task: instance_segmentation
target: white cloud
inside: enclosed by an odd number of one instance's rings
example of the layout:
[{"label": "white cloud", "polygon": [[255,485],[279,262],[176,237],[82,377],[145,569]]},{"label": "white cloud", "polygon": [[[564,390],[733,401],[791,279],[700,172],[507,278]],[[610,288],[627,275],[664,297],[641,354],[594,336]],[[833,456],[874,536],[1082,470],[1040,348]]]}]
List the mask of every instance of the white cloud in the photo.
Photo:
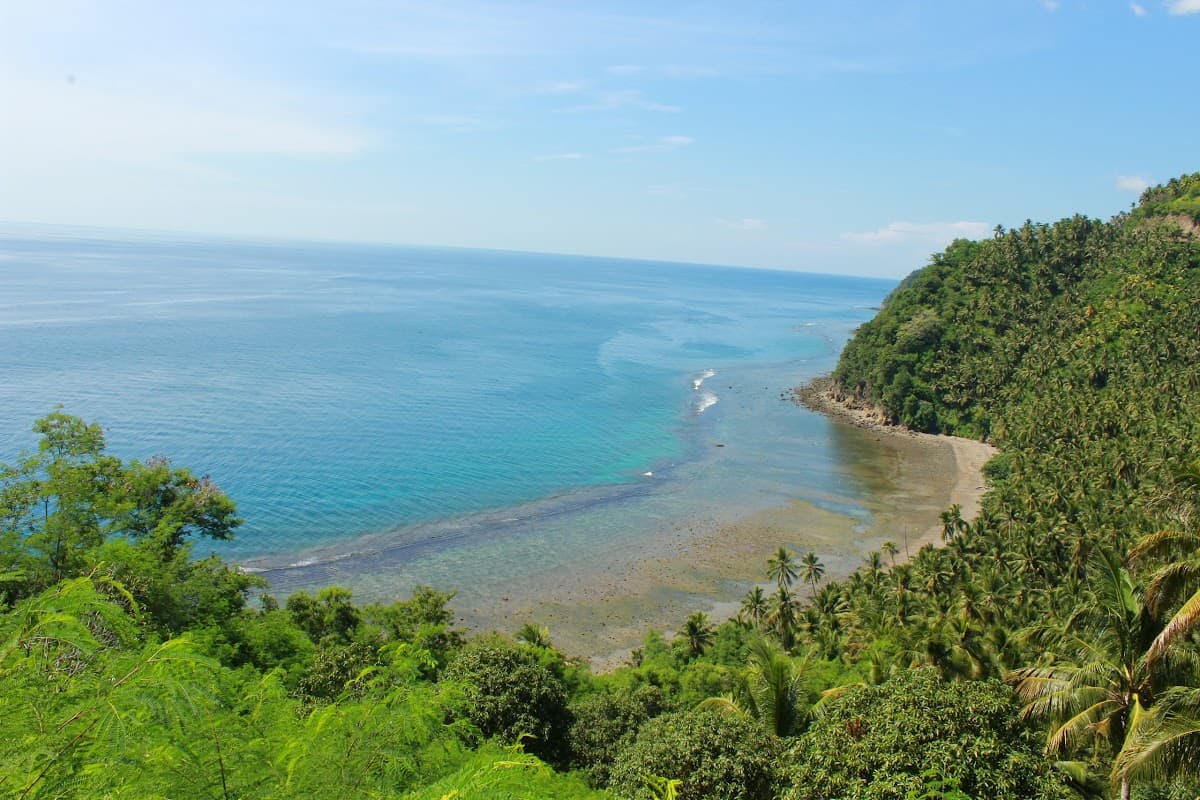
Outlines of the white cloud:
[{"label": "white cloud", "polygon": [[1046,11],[1053,12],[1057,11],[1060,7],[1060,3],[1055,0],[1041,0],[1041,4]]},{"label": "white cloud", "polygon": [[671,183],[648,186],[646,190],[649,195],[661,197],[687,197],[693,194],[708,193],[714,191],[712,188],[687,182],[675,182]]},{"label": "white cloud", "polygon": [[1200,0],[1171,0],[1168,4],[1168,10],[1171,15],[1186,15],[1200,13]]},{"label": "white cloud", "polygon": [[1133,14],[1139,17],[1143,17],[1147,15],[1146,9],[1141,5],[1137,3],[1131,3],[1130,8]]},{"label": "white cloud", "polygon": [[561,109],[561,113],[580,113],[613,111],[631,108],[639,110],[670,113],[677,113],[682,111],[682,107],[662,103],[646,98],[642,92],[636,90],[601,91],[595,94],[592,102]]},{"label": "white cloud", "polygon": [[623,65],[612,65],[607,67],[605,71],[610,74],[615,75],[630,75],[637,74],[643,71],[645,68],[639,65],[621,64]]},{"label": "white cloud", "polygon": [[731,229],[743,231],[760,231],[768,229],[766,220],[758,218],[752,218],[730,219],[720,218],[716,220],[718,224]]},{"label": "white cloud", "polygon": [[1140,194],[1150,186],[1150,181],[1144,177],[1129,175],[1119,175],[1116,181],[1116,187],[1121,190],[1128,191]]},{"label": "white cloud", "polygon": [[660,136],[654,143],[652,143],[615,148],[612,152],[623,153],[664,152],[669,152],[693,144],[695,140],[691,137],[676,135]]},{"label": "white cloud", "polygon": [[721,77],[724,73],[720,70],[709,66],[683,65],[673,64],[662,67],[662,74],[670,78],[689,79],[708,78]]},{"label": "white cloud", "polygon": [[86,81],[0,79],[0,107],[22,111],[0,129],[0,150],[14,160],[66,159],[153,163],[202,155],[271,155],[293,157],[338,157],[356,154],[366,148],[366,137],[355,129],[317,122],[286,108],[280,97],[251,86],[228,84],[225,96],[176,96],[152,93],[137,95],[95,86]]},{"label": "white cloud", "polygon": [[968,221],[919,223],[895,221],[875,231],[842,233],[841,238],[847,241],[869,245],[894,244],[913,242],[946,243],[957,238],[980,239],[985,238],[991,234],[994,227],[984,222]]},{"label": "white cloud", "polygon": [[584,158],[583,154],[575,152],[570,152],[566,153],[534,156],[534,161],[543,162],[554,161],[577,160]]},{"label": "white cloud", "polygon": [[421,114],[411,118],[416,122],[436,127],[444,128],[453,133],[471,133],[497,130],[503,127],[499,123],[470,116],[447,114]]},{"label": "white cloud", "polygon": [[578,93],[587,87],[584,83],[577,81],[554,81],[542,84],[535,90],[537,94],[544,94],[553,95]]}]

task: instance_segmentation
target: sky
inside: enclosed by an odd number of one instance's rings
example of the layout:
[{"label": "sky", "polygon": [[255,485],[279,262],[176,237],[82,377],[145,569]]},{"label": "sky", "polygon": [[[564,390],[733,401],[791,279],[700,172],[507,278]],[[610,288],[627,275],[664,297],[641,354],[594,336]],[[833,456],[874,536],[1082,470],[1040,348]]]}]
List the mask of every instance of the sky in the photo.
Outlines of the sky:
[{"label": "sky", "polygon": [[1200,0],[982,0],[846,2],[470,2],[454,0],[304,2],[0,0],[0,220],[277,238],[383,242],[600,255],[890,277],[905,276],[956,237],[986,238],[994,228],[1081,214],[1104,218],[1129,207],[1145,187],[1200,168],[1200,103],[1195,81],[1200,47]]}]

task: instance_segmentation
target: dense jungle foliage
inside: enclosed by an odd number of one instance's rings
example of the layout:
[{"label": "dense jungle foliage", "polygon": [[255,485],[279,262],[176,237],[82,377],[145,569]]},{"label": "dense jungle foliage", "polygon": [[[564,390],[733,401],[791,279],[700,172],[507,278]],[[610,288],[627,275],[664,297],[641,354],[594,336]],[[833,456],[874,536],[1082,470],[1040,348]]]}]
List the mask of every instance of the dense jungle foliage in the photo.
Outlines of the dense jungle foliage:
[{"label": "dense jungle foliage", "polygon": [[848,346],[835,376],[843,389],[913,427],[991,439],[1002,451],[987,467],[990,489],[978,520],[965,521],[954,507],[943,515],[945,544],[898,564],[890,543],[845,581],[826,583],[819,554],[776,551],[764,565],[764,585],[746,594],[739,617],[717,627],[698,611],[669,639],[652,630],[626,667],[598,676],[554,649],[548,630],[528,623],[515,634],[468,637],[453,627],[452,594],[423,586],[391,605],[361,604],[337,586],[276,601],[254,576],[192,552],[198,541],[232,537],[240,523],[233,504],[214,484],[164,460],[124,462],[106,453],[102,428],[57,411],[36,423],[40,446],[0,472],[0,795],[22,798],[584,798],[978,800],[993,798],[1196,798],[1200,760],[1200,456],[1193,447],[1200,419],[1200,248],[1192,226],[1200,214],[1200,174],[1147,190],[1139,207],[1106,223],[1080,217],[1002,232],[985,242],[956,242],[902,284]]}]

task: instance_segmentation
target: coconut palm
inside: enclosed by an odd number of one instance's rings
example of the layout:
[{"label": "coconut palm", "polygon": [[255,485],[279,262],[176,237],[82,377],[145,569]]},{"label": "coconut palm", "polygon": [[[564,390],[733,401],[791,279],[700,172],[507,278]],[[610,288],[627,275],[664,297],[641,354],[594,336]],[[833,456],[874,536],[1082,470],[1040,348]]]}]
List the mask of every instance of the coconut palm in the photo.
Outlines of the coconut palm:
[{"label": "coconut palm", "polygon": [[715,634],[715,629],[704,612],[695,612],[687,618],[681,633],[685,640],[688,652],[693,658],[702,655],[711,644]]},{"label": "coconut palm", "polygon": [[789,589],[781,587],[772,596],[773,608],[765,620],[775,631],[785,649],[790,649],[794,641],[800,607],[800,603]]},{"label": "coconut palm", "polygon": [[865,570],[868,590],[870,596],[874,596],[879,591],[879,586],[880,576],[883,570],[882,558],[879,552],[873,551],[864,557],[862,570]]},{"label": "coconut palm", "polygon": [[895,565],[895,558],[898,552],[896,544],[891,541],[887,541],[882,544],[881,551],[890,558],[890,566],[894,571]]},{"label": "coconut palm", "polygon": [[1174,530],[1165,530],[1142,538],[1130,553],[1128,561],[1133,562],[1156,555],[1187,554],[1182,559],[1171,561],[1154,572],[1147,583],[1145,599],[1149,611],[1157,618],[1165,616],[1168,609],[1178,608],[1163,625],[1151,648],[1156,656],[1161,656],[1167,648],[1185,638],[1200,626],[1200,555],[1200,534]]},{"label": "coconut palm", "polygon": [[781,546],[769,559],[767,577],[775,581],[781,590],[789,589],[792,583],[798,575],[798,569],[791,553],[785,548]]},{"label": "coconut palm", "polygon": [[1132,780],[1162,781],[1176,777],[1200,777],[1200,689],[1176,687],[1163,695],[1152,709],[1144,713],[1136,726],[1130,733],[1114,764],[1112,775],[1114,782],[1125,786]]},{"label": "coconut palm", "polygon": [[709,698],[699,705],[703,708],[713,708],[746,715],[762,722],[768,730],[781,737],[793,734],[800,720],[799,701],[801,697],[803,679],[809,662],[808,656],[798,662],[763,637],[756,637],[747,644],[747,669],[744,681],[734,696]]},{"label": "coconut palm", "polygon": [[520,628],[515,637],[517,641],[520,641],[533,646],[547,648],[551,647],[550,634],[548,627],[543,626],[539,626],[531,622],[527,622]]},{"label": "coconut palm", "polygon": [[1091,738],[1103,739],[1117,755],[1113,776],[1119,785],[1122,800],[1129,800],[1132,767],[1123,749],[1127,741],[1141,741],[1140,735],[1130,736],[1165,685],[1169,685],[1168,665],[1162,657],[1164,650],[1154,648],[1159,627],[1135,591],[1132,580],[1113,553],[1099,548],[1093,558],[1093,602],[1072,616],[1051,643],[1059,654],[1059,662],[1051,666],[1028,667],[1010,672],[1007,679],[1015,684],[1027,717],[1048,717],[1052,721],[1045,751],[1049,756],[1073,750]]},{"label": "coconut palm", "polygon": [[813,599],[816,595],[816,587],[824,575],[825,571],[824,565],[818,559],[814,552],[810,551],[802,558],[803,578],[806,583],[810,585]]},{"label": "coconut palm", "polygon": [[961,505],[953,504],[950,508],[939,515],[942,526],[942,538],[944,542],[951,542],[957,539],[969,531],[970,525],[961,515]]},{"label": "coconut palm", "polygon": [[744,623],[759,629],[770,612],[770,605],[767,597],[760,586],[756,586],[743,597],[741,607],[738,613],[738,619]]}]

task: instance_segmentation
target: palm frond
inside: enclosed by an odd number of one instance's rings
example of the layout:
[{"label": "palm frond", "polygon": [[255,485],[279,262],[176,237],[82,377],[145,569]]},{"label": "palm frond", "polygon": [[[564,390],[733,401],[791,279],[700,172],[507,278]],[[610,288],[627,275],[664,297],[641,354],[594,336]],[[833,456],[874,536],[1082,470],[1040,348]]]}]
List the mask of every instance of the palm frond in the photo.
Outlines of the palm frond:
[{"label": "palm frond", "polygon": [[1133,778],[1162,780],[1178,776],[1200,776],[1200,690],[1178,688],[1165,694],[1154,708],[1144,713],[1138,724],[1132,729],[1114,763],[1111,777],[1114,783]]},{"label": "palm frond", "polygon": [[1087,800],[1104,800],[1108,795],[1104,779],[1094,774],[1089,763],[1081,761],[1055,761],[1052,768],[1060,775],[1068,786]]},{"label": "palm frond", "polygon": [[1167,623],[1151,645],[1147,655],[1147,662],[1152,663],[1163,657],[1166,651],[1171,645],[1187,636],[1200,627],[1200,590],[1197,590],[1183,605]]},{"label": "palm frond", "polygon": [[1145,592],[1145,604],[1150,613],[1157,617],[1165,606],[1173,599],[1184,593],[1188,587],[1195,586],[1200,582],[1200,563],[1184,561],[1170,563],[1156,571],[1149,580]]},{"label": "palm frond", "polygon": [[1145,557],[1159,555],[1176,547],[1180,547],[1192,552],[1200,547],[1200,535],[1176,529],[1166,529],[1143,537],[1129,552],[1126,558],[1126,563],[1132,563]]},{"label": "palm frond", "polygon": [[713,696],[702,701],[695,707],[700,710],[714,710],[723,713],[745,716],[747,712],[730,696]]},{"label": "palm frond", "polygon": [[1047,740],[1046,751],[1047,755],[1071,750],[1085,734],[1107,718],[1110,712],[1118,710],[1117,704],[1111,700],[1105,699],[1084,709],[1051,730]]},{"label": "palm frond", "polygon": [[1140,609],[1129,574],[1124,570],[1120,561],[1115,554],[1105,548],[1098,548],[1093,552],[1091,560],[1098,569],[1101,579],[1098,583],[1097,599],[1099,599],[1102,613],[1114,620],[1125,620],[1137,614]]},{"label": "palm frond", "polygon": [[1020,699],[1025,702],[1065,689],[1069,686],[1074,670],[1066,669],[1059,667],[1027,667],[1010,671],[1005,677],[1006,682],[1013,684]]}]

